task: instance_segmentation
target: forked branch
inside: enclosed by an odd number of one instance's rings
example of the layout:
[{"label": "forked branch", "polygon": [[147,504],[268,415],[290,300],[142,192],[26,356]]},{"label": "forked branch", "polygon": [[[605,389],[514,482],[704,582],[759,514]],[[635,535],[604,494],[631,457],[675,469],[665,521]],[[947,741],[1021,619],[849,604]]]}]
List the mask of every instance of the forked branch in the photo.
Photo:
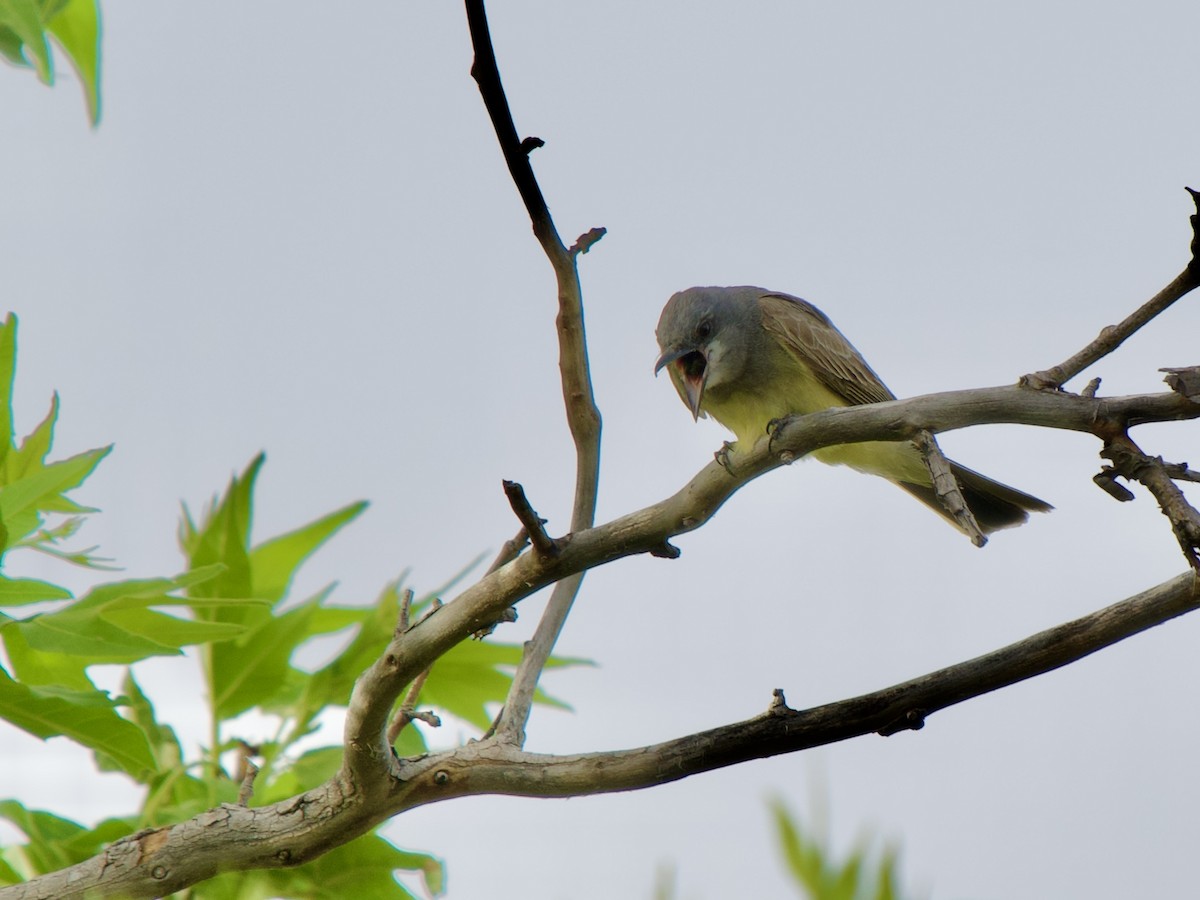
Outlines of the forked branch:
[{"label": "forked branch", "polygon": [[[466,10],[475,59],[472,70],[510,172],[528,212],[535,234],[554,269],[558,288],[559,310],[557,320],[560,377],[568,422],[576,450],[576,479],[571,524],[572,532],[590,528],[594,521],[598,488],[601,420],[592,391],[583,316],[582,294],[576,265],[577,255],[588,251],[603,235],[603,229],[592,228],[568,250],[560,239],[528,158],[531,150],[544,144],[539,138],[520,140],[503,87],[482,0],[466,0]],[[532,639],[527,644],[496,728],[498,738],[521,746],[536,686],[576,597],[583,577],[581,573],[558,581]],[[536,530],[529,531],[536,544]]]},{"label": "forked branch", "polygon": [[1200,285],[1200,192],[1187,188],[1199,211],[1190,217],[1193,233],[1190,246],[1191,258],[1184,270],[1155,296],[1117,325],[1105,327],[1093,341],[1065,362],[1045,370],[1023,376],[1020,382],[1025,386],[1041,389],[1059,389],[1066,382],[1092,364],[1117,349],[1122,343],[1181,298]]}]

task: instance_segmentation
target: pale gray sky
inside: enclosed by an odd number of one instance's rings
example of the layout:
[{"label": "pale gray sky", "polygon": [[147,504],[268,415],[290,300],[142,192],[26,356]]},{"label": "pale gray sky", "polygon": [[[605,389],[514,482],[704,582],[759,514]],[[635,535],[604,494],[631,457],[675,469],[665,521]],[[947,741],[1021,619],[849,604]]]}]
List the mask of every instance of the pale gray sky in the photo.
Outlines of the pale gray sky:
[{"label": "pale gray sky", "polygon": [[[103,126],[92,134],[70,75],[50,91],[22,72],[0,71],[5,305],[21,315],[18,424],[28,430],[61,391],[60,454],[117,442],[80,499],[105,509],[83,536],[138,576],[174,571],[178,499],[197,506],[261,448],[260,538],[361,497],[373,508],[310,566],[301,588],[340,578],[339,599],[367,599],[404,567],[427,589],[516,530],[499,480],[520,479],[553,531],[568,521],[573,462],[557,382],[553,281],[504,166],[473,82],[464,13],[456,2],[297,4],[291,2],[107,4]],[[1004,383],[1063,359],[1174,276],[1187,258],[1189,185],[1200,186],[1196,3],[636,3],[511,2],[490,8],[497,53],[520,132],[545,138],[534,165],[564,237],[603,224],[610,233],[581,263],[596,393],[605,420],[601,520],[674,493],[727,437],[715,423],[693,424],[666,380],[652,378],[656,316],[670,293],[688,285],[757,283],[821,305],[898,395]],[[827,782],[840,847],[866,826],[901,842],[907,881],[949,899],[1183,896],[1193,891],[1200,726],[1195,700],[1200,616],[1172,623],[1066,669],[933,716],[924,730],[755,763],[635,794],[561,801],[479,798],[426,807],[396,819],[386,832],[400,845],[446,856],[451,896],[578,900],[649,896],[659,865],[677,867],[680,900],[789,896],[763,802],[774,791],[804,810],[814,767]],[[1151,498],[1120,506],[1094,487],[1098,442],[1078,435],[996,427],[945,436],[949,455],[1059,507],[979,550],[888,483],[810,462],[771,474],[738,494],[704,530],[680,539],[681,560],[627,560],[589,574],[560,649],[601,663],[547,681],[577,712],[535,712],[529,748],[552,753],[636,746],[755,715],[781,686],[794,707],[842,699],[969,657],[1122,598],[1184,568]],[[89,820],[133,807],[120,778],[92,774],[85,754],[5,731],[0,793]],[[1159,366],[1195,364],[1200,311],[1190,298],[1094,369],[1110,394],[1160,390]],[[1196,462],[1199,427],[1192,423],[1141,430],[1147,451]],[[157,699],[183,715],[194,700],[159,667]],[[534,597],[502,639],[526,637],[543,602]],[[43,576],[83,584],[75,572],[41,568]]]}]

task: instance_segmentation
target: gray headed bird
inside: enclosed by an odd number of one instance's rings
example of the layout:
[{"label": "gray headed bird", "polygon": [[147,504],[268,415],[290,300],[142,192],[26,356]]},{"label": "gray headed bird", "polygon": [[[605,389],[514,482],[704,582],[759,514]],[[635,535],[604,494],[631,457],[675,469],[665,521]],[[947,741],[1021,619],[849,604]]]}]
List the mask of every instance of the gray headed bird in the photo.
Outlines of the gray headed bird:
[{"label": "gray headed bird", "polygon": [[[666,368],[680,397],[695,417],[711,416],[737,436],[735,451],[752,447],[773,419],[838,407],[866,404],[896,399],[859,353],[820,310],[800,298],[751,286],[689,288],[672,296],[661,314],[656,333],[661,352],[654,372]],[[831,446],[811,454],[824,463],[840,464],[893,481],[958,527],[938,499],[920,452],[912,443],[879,441]],[[963,467],[950,463],[966,502],[984,533],[1025,523],[1029,511],[1050,511],[1050,504]]]}]

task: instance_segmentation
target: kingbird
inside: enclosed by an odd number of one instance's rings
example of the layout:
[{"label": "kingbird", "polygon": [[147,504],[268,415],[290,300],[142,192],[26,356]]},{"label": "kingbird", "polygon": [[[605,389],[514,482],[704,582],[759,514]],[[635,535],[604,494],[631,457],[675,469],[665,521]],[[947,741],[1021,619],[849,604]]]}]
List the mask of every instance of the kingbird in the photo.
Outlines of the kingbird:
[{"label": "kingbird", "polygon": [[[735,452],[751,448],[772,421],[790,415],[896,399],[855,348],[819,309],[798,297],[750,286],[730,287],[693,287],[673,295],[664,308],[655,333],[661,350],[654,373],[666,367],[680,397],[696,419],[710,415],[736,435]],[[811,454],[827,464],[841,464],[894,482],[961,529],[937,497],[920,451],[910,441],[876,441],[829,446]],[[1050,511],[1050,504],[951,461],[951,467],[967,504],[984,533],[1025,523],[1029,511]]]}]

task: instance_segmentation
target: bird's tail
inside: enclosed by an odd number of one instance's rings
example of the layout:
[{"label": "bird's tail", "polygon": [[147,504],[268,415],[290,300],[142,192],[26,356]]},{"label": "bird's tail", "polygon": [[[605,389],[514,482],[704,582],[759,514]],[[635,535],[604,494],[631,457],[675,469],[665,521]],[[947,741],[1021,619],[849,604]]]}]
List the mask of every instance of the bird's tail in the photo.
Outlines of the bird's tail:
[{"label": "bird's tail", "polygon": [[[1048,503],[1016,489],[993,480],[959,464],[951,462],[951,468],[962,491],[965,501],[973,514],[981,530],[986,533],[1020,525],[1027,521],[1029,512],[1048,512],[1054,508]],[[901,487],[958,527],[952,516],[939,501],[933,488],[929,486],[897,481]]]}]

